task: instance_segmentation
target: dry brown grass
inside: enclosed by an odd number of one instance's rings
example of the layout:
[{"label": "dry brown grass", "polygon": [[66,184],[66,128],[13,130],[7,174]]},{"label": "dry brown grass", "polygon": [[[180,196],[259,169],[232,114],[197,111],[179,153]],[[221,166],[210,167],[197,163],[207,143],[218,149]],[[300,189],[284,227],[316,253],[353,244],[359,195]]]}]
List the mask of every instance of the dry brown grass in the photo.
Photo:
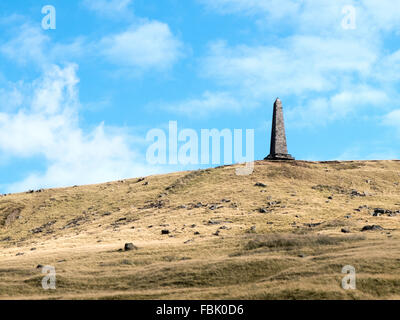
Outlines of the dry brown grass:
[{"label": "dry brown grass", "polygon": [[[96,185],[46,190],[39,192],[8,195],[0,198],[0,298],[15,299],[145,299],[357,299],[400,299],[400,276],[398,272],[400,252],[399,238],[400,216],[371,216],[372,208],[385,208],[393,211],[400,210],[400,161],[310,162],[272,162],[258,161],[251,176],[235,176],[236,166],[148,177],[143,181],[133,179]],[[57,290],[44,291],[40,285],[42,277],[38,264],[55,266],[57,273]],[[357,271],[357,290],[346,291],[341,288],[341,268],[346,265],[353,265]],[[361,232],[363,225],[381,225],[384,230]],[[133,243],[140,249],[132,251],[119,251],[127,241]],[[169,229],[170,235],[161,235],[163,229]],[[351,233],[343,234],[341,228],[347,228]],[[264,183],[266,187],[254,186],[258,182]]]}]

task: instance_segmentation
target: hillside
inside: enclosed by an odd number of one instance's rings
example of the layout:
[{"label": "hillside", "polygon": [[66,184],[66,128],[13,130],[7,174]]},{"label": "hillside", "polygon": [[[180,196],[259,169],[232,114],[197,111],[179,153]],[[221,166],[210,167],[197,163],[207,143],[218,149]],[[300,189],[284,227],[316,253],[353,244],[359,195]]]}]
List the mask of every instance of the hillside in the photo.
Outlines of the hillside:
[{"label": "hillside", "polygon": [[[275,162],[257,161],[253,175],[236,177],[234,166],[119,181],[95,185],[43,190],[0,197],[0,298],[59,299],[317,299],[400,299],[400,161],[306,162]],[[57,273],[57,289],[44,291],[41,286],[42,274],[39,265],[53,265]],[[355,266],[357,273],[357,290],[345,290],[341,288],[342,268],[345,264]],[[136,250],[124,251],[124,244],[130,242],[137,246]],[[376,230],[361,231],[365,225],[380,225]]]}]

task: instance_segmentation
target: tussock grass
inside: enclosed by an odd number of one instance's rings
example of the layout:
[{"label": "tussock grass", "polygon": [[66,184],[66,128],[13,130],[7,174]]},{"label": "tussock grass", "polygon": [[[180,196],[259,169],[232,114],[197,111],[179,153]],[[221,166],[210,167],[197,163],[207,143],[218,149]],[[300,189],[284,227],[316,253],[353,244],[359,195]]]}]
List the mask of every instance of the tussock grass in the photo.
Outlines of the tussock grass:
[{"label": "tussock grass", "polygon": [[336,245],[342,242],[358,241],[365,239],[365,237],[352,235],[353,236],[335,236],[312,234],[298,235],[300,234],[267,234],[265,235],[259,235],[254,239],[250,240],[245,246],[245,250],[253,250],[264,247],[274,249],[286,249],[308,247],[323,246]]}]

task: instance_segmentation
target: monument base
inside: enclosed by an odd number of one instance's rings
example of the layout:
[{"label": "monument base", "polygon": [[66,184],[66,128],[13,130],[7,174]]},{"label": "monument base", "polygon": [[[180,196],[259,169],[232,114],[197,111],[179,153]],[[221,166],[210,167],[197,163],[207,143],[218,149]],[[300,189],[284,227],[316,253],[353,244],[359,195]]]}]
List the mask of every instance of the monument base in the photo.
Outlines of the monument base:
[{"label": "monument base", "polygon": [[289,154],[271,154],[264,158],[264,160],[272,161],[279,160],[294,160],[296,159]]}]

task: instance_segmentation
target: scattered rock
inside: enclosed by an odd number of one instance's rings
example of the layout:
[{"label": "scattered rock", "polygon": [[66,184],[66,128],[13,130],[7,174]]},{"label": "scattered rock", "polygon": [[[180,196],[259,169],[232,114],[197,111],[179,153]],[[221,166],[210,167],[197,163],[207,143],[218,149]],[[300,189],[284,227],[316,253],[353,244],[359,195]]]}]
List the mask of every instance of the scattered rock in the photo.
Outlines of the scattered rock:
[{"label": "scattered rock", "polygon": [[220,232],[218,229],[214,234],[213,232],[213,235],[218,236],[219,236]]},{"label": "scattered rock", "polygon": [[345,227],[341,229],[341,232],[344,233],[350,233],[350,231],[348,227]]},{"label": "scattered rock", "polygon": [[[37,228],[32,229],[31,232],[34,234],[41,233],[52,226],[52,225],[56,223],[55,219],[54,221],[51,221]],[[51,233],[51,230],[47,230],[47,233]]]},{"label": "scattered rock", "polygon": [[235,203],[231,203],[230,206],[230,208],[236,208],[234,209],[238,208],[238,205]]},{"label": "scattered rock", "polygon": [[200,235],[200,232],[196,231],[195,233],[194,231],[194,235]]},{"label": "scattered rock", "polygon": [[166,235],[170,234],[170,231],[166,229],[162,230],[161,233],[162,235]]},{"label": "scattered rock", "polygon": [[271,201],[266,204],[269,206],[276,206],[282,203],[280,202],[282,201]]},{"label": "scattered rock", "polygon": [[145,186],[146,186],[150,183],[147,181],[142,184]]},{"label": "scattered rock", "polygon": [[20,252],[15,255],[17,256],[21,256],[25,254]]},{"label": "scattered rock", "polygon": [[259,208],[258,211],[260,213],[268,213],[268,210],[265,208]]},{"label": "scattered rock", "polygon": [[377,225],[368,225],[364,226],[361,230],[362,232],[367,231],[374,231],[383,230],[383,228],[381,226]]},{"label": "scattered rock", "polygon": [[299,254],[298,257],[303,258],[307,256],[304,254]]},{"label": "scattered rock", "polygon": [[124,248],[125,251],[135,250],[139,249],[132,243],[125,243]]},{"label": "scattered rock", "polygon": [[150,203],[139,209],[150,209],[155,208],[160,209],[164,207],[168,201],[169,200],[159,200],[155,202],[150,202]]},{"label": "scattered rock", "polygon": [[34,247],[29,250],[33,251],[37,249],[36,248]]},{"label": "scattered rock", "polygon": [[375,208],[373,213],[371,214],[374,216],[380,216],[381,214],[385,214],[386,210],[381,208]]},{"label": "scattered rock", "polygon": [[146,179],[144,178],[139,178],[136,182],[138,183],[143,181]]},{"label": "scattered rock", "polygon": [[36,269],[40,269],[43,268],[43,265],[39,264],[36,266]]},{"label": "scattered rock", "polygon": [[259,182],[258,181],[255,185],[256,187],[260,187],[264,188],[268,186],[263,183]]},{"label": "scattered rock", "polygon": [[209,225],[216,225],[222,223],[220,221],[210,220],[208,222]]},{"label": "scattered rock", "polygon": [[78,226],[82,223],[80,222],[82,222],[86,220],[86,217],[82,217],[82,216],[71,220],[68,222],[67,223],[63,228],[62,226],[62,229],[66,229]]},{"label": "scattered rock", "polygon": [[367,195],[363,192],[360,192],[356,190],[351,190],[350,195],[353,196],[364,197]]},{"label": "scattered rock", "polygon": [[310,228],[318,226],[322,224],[322,222],[320,223],[309,223],[303,224],[306,226]]},{"label": "scattered rock", "polygon": [[376,217],[385,214],[391,217],[395,216],[399,214],[400,214],[400,210],[396,211],[389,210],[387,209],[379,208],[375,208],[373,212],[371,214]]}]

